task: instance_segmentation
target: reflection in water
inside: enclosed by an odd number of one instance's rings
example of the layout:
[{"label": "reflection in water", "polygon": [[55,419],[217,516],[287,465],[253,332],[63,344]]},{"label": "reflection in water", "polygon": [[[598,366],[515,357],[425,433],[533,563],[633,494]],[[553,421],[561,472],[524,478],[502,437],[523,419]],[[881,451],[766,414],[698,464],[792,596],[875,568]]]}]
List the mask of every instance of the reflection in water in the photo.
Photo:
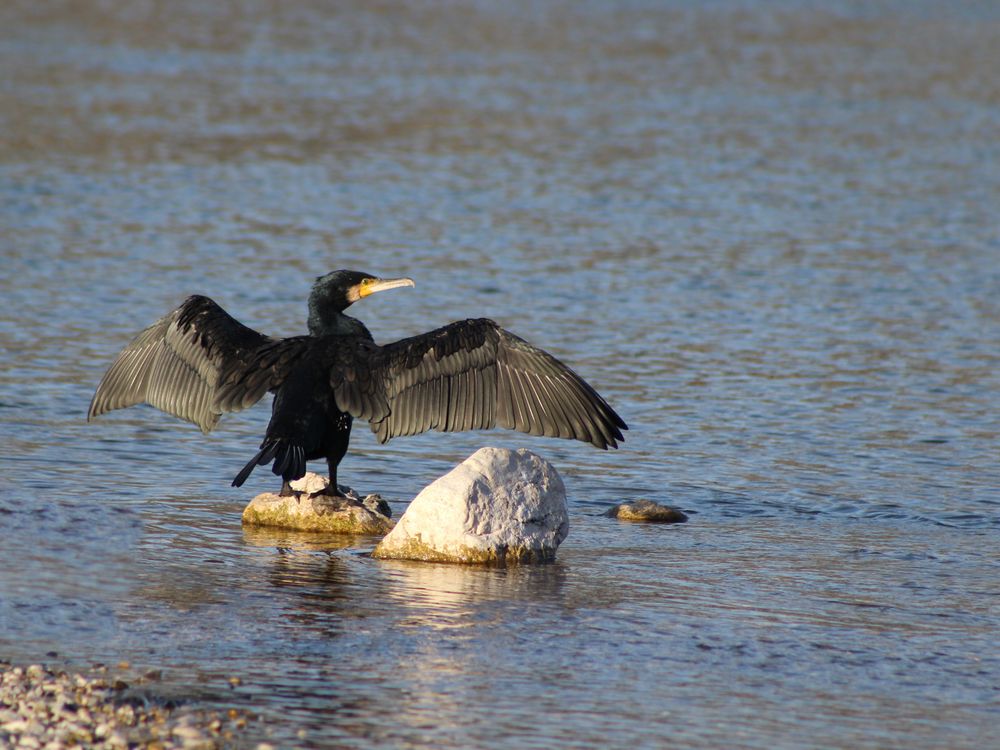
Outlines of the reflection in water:
[{"label": "reflection in water", "polygon": [[[414,648],[402,655],[395,669],[407,675],[411,687],[406,701],[399,707],[398,720],[416,736],[446,737],[477,723],[468,708],[483,701],[491,683],[503,679],[496,671],[500,662],[494,660],[493,650],[519,628],[512,623],[537,621],[541,612],[552,613],[560,611],[565,570],[558,564],[500,568],[403,561],[379,561],[380,574],[386,577],[385,593],[396,608],[396,626],[415,635]],[[546,635],[534,641],[539,644],[552,635],[551,627]]]},{"label": "reflection in water", "polygon": [[369,542],[374,543],[378,540],[372,537],[318,532],[309,532],[267,527],[242,526],[242,537],[245,545],[262,548],[275,548],[280,551],[296,552],[301,551],[329,551],[355,548]]},{"label": "reflection in water", "polygon": [[352,626],[351,621],[364,615],[353,600],[359,594],[357,584],[351,580],[351,572],[343,556],[336,552],[350,550],[368,542],[375,543],[370,537],[308,532],[258,527],[244,527],[242,532],[244,544],[271,550],[265,559],[267,564],[266,583],[269,589],[284,589],[289,596],[282,618],[293,624],[297,635],[302,627],[324,638],[331,637]]},{"label": "reflection in water", "polygon": [[332,554],[322,555],[303,555],[285,550],[276,554],[272,570],[268,578],[271,585],[290,589],[299,600],[299,605],[291,609],[287,616],[301,627],[315,630],[325,636],[334,635],[345,626],[344,620],[350,620],[353,609],[352,595],[356,593],[349,588],[348,571],[338,557]]},{"label": "reflection in water", "polygon": [[513,566],[504,568],[456,565],[410,561],[386,561],[378,561],[387,578],[386,595],[398,603],[402,616],[401,625],[446,630],[460,629],[478,624],[491,603],[501,602],[511,606],[547,606],[559,603],[565,572],[560,565]]}]

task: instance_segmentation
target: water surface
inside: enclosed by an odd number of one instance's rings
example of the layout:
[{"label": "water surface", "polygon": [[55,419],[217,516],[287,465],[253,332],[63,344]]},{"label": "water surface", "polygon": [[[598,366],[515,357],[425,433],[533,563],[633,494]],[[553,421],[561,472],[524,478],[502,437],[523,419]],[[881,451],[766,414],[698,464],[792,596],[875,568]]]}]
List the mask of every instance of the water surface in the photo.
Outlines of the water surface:
[{"label": "water surface", "polygon": [[[192,707],[240,705],[260,716],[245,740],[317,747],[985,747],[1000,718],[998,507],[1000,503],[1000,89],[994,50],[1000,15],[990,4],[789,2],[765,3],[536,3],[529,6],[370,4],[9,4],[0,9],[0,294],[0,428],[4,445],[0,483],[0,656],[21,661],[120,662],[164,671],[153,695]],[[86,407],[103,370],[131,336],[194,292],[208,293],[242,321],[270,334],[301,334],[311,278],[341,266],[416,279],[417,288],[382,294],[353,309],[383,342],[461,318],[486,315],[567,361],[603,393],[632,427],[620,452],[505,433],[421,436],[381,445],[359,424],[341,479],[389,498],[397,514],[421,487],[484,444],[531,448],[553,462],[567,483],[572,529],[554,565],[505,571],[370,560],[373,542],[241,530],[238,516],[249,495],[275,486],[265,471],[239,491],[228,483],[258,445],[268,407],[226,418],[212,436],[144,407],[85,424]],[[642,496],[683,507],[691,522],[671,528],[620,524],[598,516],[613,503]]]}]

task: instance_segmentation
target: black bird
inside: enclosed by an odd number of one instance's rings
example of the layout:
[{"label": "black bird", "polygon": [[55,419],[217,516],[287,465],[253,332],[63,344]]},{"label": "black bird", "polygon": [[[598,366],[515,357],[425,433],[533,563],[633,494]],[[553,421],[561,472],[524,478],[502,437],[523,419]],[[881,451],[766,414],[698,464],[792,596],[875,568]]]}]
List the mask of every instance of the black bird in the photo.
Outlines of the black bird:
[{"label": "black bird", "polygon": [[102,413],[144,402],[197,425],[207,434],[223,414],[253,406],[268,391],[274,392],[272,415],[259,451],[234,478],[232,486],[241,486],[256,466],[273,462],[272,471],[283,478],[281,495],[294,495],[289,482],[305,475],[307,461],[326,458],[331,483],[323,493],[338,496],[337,468],[347,450],[353,419],[365,419],[382,444],[395,436],[419,434],[430,429],[456,431],[502,427],[532,434],[581,440],[600,448],[616,447],[627,425],[595,390],[559,360],[484,318],[458,321],[429,332],[379,347],[362,322],[343,313],[349,305],[373,293],[414,284],[409,278],[381,279],[362,272],[339,270],[317,278],[309,295],[308,335],[280,339],[269,337],[239,323],[207,296],[191,296],[176,309],[144,330],[123,350],[101,380],[89,408],[88,421]]}]

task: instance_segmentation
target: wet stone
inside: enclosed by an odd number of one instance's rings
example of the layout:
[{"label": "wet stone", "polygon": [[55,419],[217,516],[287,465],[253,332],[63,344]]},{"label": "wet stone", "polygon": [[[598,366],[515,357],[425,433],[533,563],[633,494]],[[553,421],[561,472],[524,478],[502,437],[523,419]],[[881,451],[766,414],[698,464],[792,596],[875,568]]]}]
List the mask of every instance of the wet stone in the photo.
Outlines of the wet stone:
[{"label": "wet stone", "polygon": [[363,498],[352,489],[341,485],[338,489],[346,495],[346,500],[322,495],[310,496],[328,486],[328,478],[310,472],[304,477],[291,483],[293,489],[302,494],[283,498],[276,493],[263,493],[253,498],[243,511],[242,519],[245,526],[261,526],[304,531],[316,531],[349,534],[370,535],[385,535],[393,526],[389,504],[377,495],[369,495]]},{"label": "wet stone", "polygon": [[617,504],[603,515],[620,520],[653,523],[682,523],[688,520],[687,516],[680,510],[644,499],[628,503]]},{"label": "wet stone", "polygon": [[233,709],[223,718],[216,713],[198,712],[173,717],[171,710],[161,706],[135,707],[118,703],[122,693],[110,687],[108,679],[56,671],[37,664],[26,668],[14,667],[0,663],[0,748],[39,748],[43,750],[77,747],[99,750],[119,750],[131,747],[198,750],[220,747],[217,738],[221,733],[235,738],[235,732],[247,726],[243,712]]},{"label": "wet stone", "polygon": [[530,451],[482,448],[454,469],[425,487],[412,502],[396,526],[374,550],[373,557],[385,559],[407,559],[440,562],[500,564],[543,562],[554,560],[556,549],[568,534],[568,515],[563,482],[551,464]]}]

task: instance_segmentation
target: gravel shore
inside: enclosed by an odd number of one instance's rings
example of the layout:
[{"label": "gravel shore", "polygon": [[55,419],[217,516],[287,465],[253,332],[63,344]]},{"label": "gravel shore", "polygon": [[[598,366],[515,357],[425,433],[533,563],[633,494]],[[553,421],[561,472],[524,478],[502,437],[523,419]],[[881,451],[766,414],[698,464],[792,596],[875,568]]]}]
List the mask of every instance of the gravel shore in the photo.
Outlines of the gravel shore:
[{"label": "gravel shore", "polygon": [[[248,718],[245,712],[232,709],[223,714],[155,705],[129,694],[130,685],[112,675],[106,667],[97,667],[86,675],[70,673],[36,664],[25,667],[15,666],[0,661],[0,748],[57,750],[80,747],[99,750],[119,750],[137,748],[149,750],[210,750],[235,746]],[[138,683],[156,680],[155,672],[136,679]]]}]

